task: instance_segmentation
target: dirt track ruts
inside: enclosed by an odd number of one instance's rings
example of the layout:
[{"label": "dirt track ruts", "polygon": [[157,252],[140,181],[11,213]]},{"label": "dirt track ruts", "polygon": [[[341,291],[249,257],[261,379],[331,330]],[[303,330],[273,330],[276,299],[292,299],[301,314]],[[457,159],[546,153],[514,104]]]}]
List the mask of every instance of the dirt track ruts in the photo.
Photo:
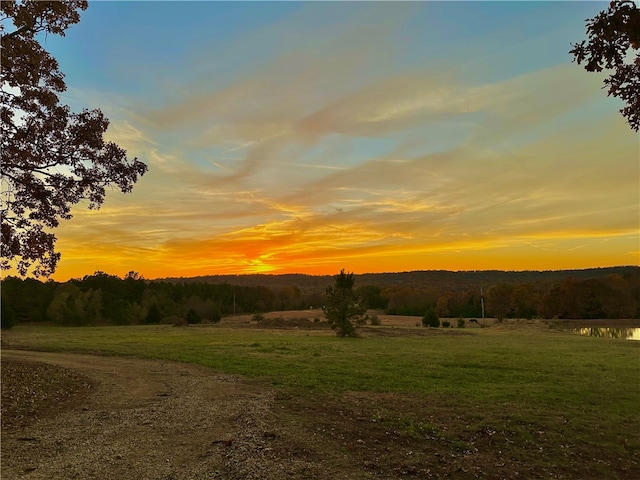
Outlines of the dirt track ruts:
[{"label": "dirt track ruts", "polygon": [[92,387],[55,412],[29,421],[17,428],[2,429],[2,479],[57,479],[250,479],[289,478],[297,469],[272,455],[269,444],[280,436],[273,414],[274,393],[264,386],[253,384],[239,377],[217,373],[203,367],[177,363],[128,358],[7,350],[2,350],[2,359],[11,362],[39,362],[76,371],[90,379]]}]

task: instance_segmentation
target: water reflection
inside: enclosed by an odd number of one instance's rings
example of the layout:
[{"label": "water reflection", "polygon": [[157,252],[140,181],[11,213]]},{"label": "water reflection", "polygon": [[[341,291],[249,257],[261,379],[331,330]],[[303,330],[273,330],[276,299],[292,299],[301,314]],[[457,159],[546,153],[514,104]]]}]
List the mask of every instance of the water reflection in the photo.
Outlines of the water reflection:
[{"label": "water reflection", "polygon": [[603,327],[598,327],[594,328],[579,328],[572,330],[576,333],[586,336],[621,339],[636,340],[640,340],[640,328]]}]

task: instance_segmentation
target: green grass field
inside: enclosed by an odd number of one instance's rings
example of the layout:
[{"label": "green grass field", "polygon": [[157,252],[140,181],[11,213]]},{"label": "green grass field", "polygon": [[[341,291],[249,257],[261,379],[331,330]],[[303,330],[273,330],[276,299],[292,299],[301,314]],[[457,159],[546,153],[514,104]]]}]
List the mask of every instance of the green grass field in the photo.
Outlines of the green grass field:
[{"label": "green grass field", "polygon": [[[434,331],[433,335],[371,336],[360,338],[336,338],[331,332],[316,330],[271,330],[217,326],[192,327],[148,326],[70,328],[34,326],[20,326],[2,335],[3,347],[132,356],[194,363],[262,381],[304,404],[323,397],[329,402],[355,393],[394,394],[414,399],[403,405],[410,410],[395,415],[392,420],[407,435],[440,429],[451,442],[470,442],[468,433],[488,429],[507,433],[501,447],[523,462],[534,462],[538,472],[564,472],[559,478],[570,478],[579,471],[583,478],[631,478],[640,471],[637,456],[640,450],[640,342],[612,339],[583,337],[541,326],[516,328],[454,329]],[[439,418],[465,418],[459,426],[436,425]],[[579,470],[582,462],[594,462],[587,470]],[[605,463],[588,456],[608,455]],[[427,402],[430,406],[430,423],[426,423]],[[415,399],[423,399],[419,408]]]}]

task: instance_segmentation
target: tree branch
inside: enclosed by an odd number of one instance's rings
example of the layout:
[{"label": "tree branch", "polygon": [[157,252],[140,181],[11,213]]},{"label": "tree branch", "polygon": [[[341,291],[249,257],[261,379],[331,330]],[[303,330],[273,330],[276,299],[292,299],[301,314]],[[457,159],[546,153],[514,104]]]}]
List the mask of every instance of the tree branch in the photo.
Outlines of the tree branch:
[{"label": "tree branch", "polygon": [[34,28],[32,27],[24,26],[14,31],[9,33],[3,34],[1,38],[2,42],[3,42],[7,39],[15,37],[21,35],[26,32],[31,32],[34,34],[39,32],[40,30]]}]

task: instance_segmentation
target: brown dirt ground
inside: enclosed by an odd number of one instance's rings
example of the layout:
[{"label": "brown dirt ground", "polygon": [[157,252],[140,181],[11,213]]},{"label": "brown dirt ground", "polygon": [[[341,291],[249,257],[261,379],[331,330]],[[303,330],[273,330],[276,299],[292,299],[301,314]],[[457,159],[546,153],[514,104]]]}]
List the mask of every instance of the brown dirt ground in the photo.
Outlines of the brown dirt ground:
[{"label": "brown dirt ground", "polygon": [[[127,358],[2,350],[2,478],[55,479],[204,479],[267,478],[259,461],[271,438],[270,411],[274,396],[272,392],[233,376],[219,374],[198,366]],[[259,452],[254,462],[243,461],[254,448]]]}]

